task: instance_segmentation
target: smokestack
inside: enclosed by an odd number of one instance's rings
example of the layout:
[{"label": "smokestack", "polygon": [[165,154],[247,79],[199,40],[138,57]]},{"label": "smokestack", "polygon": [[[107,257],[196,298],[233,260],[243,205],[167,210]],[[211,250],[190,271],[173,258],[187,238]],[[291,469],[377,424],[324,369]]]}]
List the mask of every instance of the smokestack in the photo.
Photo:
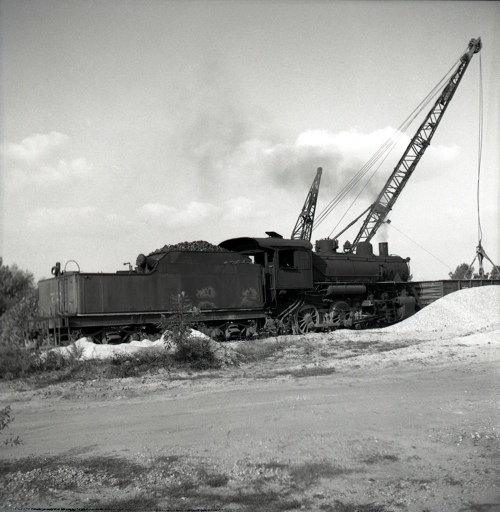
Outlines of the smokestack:
[{"label": "smokestack", "polygon": [[379,245],[379,256],[389,256],[388,242],[380,242]]}]

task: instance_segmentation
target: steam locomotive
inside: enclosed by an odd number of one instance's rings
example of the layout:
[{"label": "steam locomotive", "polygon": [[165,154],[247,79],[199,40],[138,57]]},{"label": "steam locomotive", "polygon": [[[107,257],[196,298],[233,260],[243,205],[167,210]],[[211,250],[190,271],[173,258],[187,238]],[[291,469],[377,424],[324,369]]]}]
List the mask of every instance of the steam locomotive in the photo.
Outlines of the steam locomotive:
[{"label": "steam locomotive", "polygon": [[52,270],[54,277],[39,282],[39,331],[52,336],[59,342],[78,335],[89,336],[102,343],[121,342],[157,332],[161,319],[175,313],[177,296],[182,293],[197,311],[197,327],[216,338],[225,339],[252,337],[262,332],[295,333],[342,328],[361,328],[390,325],[413,314],[418,306],[418,293],[410,281],[409,259],[389,254],[387,243],[379,244],[379,255],[374,255],[371,242],[360,243],[352,253],[347,245],[341,252],[335,239],[318,240],[314,252],[311,242],[301,239],[286,239],[274,232],[266,232],[266,238],[241,237],[227,240],[216,246],[207,245],[203,250],[192,250],[188,247],[169,246],[148,255],[138,255],[135,268],[114,273],[91,273],[76,271],[62,271],[58,263]]}]

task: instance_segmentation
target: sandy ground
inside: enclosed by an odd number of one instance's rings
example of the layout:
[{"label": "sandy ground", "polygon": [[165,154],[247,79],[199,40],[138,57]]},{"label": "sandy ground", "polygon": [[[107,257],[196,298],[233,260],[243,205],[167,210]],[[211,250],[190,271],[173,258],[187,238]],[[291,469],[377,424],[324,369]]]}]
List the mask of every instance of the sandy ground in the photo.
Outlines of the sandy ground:
[{"label": "sandy ground", "polygon": [[[9,433],[21,435],[23,445],[0,449],[0,458],[9,461],[32,455],[119,456],[138,461],[145,453],[181,457],[216,467],[218,472],[229,476],[230,484],[243,486],[265,468],[296,468],[324,468],[306,485],[293,487],[294,502],[287,508],[274,499],[272,510],[296,509],[342,511],[500,511],[500,320],[498,292],[483,292],[478,305],[478,292],[466,290],[400,324],[385,330],[348,331],[279,338],[282,348],[267,360],[190,375],[184,372],[164,374],[145,378],[60,384],[37,390],[24,390],[20,384],[2,384],[2,405],[11,404],[15,418]],[[219,510],[254,510],[235,503],[228,493]],[[66,506],[82,503],[62,496],[54,504]],[[463,322],[449,321],[462,310]],[[276,339],[251,343],[276,343]]]}]

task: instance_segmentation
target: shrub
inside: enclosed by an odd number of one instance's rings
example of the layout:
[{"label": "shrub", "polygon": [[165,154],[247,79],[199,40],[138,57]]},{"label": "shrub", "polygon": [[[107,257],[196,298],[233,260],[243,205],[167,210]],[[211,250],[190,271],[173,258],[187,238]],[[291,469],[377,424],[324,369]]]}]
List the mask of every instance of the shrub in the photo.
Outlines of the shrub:
[{"label": "shrub", "polygon": [[13,344],[8,345],[0,345],[0,379],[11,379],[28,376],[32,374],[54,371],[69,370],[71,374],[82,362],[81,357],[83,350],[73,344],[68,353],[64,354],[56,350],[52,350],[44,352],[23,347]]},{"label": "shrub", "polygon": [[174,307],[174,313],[170,316],[166,318],[163,314],[158,326],[161,331],[176,343],[190,336],[191,327],[199,314],[199,309],[192,307],[191,302],[185,293],[186,292],[182,292],[176,296],[172,296],[172,300]]},{"label": "shrub", "polygon": [[180,363],[187,363],[192,369],[203,370],[211,368],[218,368],[222,365],[220,361],[216,356],[212,346],[213,341],[207,338],[202,338],[190,336],[183,339],[177,343],[177,348],[173,358]]},{"label": "shrub", "polygon": [[0,343],[11,344],[26,345],[30,338],[30,329],[29,325],[36,317],[38,313],[38,297],[37,290],[31,289],[4,313],[0,318]]},{"label": "shrub", "polygon": [[0,345],[0,379],[10,379],[20,377],[31,372],[35,362],[35,359],[32,352],[28,349],[17,345]]},{"label": "shrub", "polygon": [[193,323],[194,324],[199,313],[198,309],[192,306],[190,301],[184,291],[176,296],[172,296],[172,300],[174,304],[174,313],[168,317],[163,316],[158,326],[171,341],[176,348],[173,358],[178,362],[188,364],[191,368],[200,370],[204,369],[220,367],[220,362],[217,358],[212,347],[212,341],[208,338],[201,338],[192,336],[191,331]]}]

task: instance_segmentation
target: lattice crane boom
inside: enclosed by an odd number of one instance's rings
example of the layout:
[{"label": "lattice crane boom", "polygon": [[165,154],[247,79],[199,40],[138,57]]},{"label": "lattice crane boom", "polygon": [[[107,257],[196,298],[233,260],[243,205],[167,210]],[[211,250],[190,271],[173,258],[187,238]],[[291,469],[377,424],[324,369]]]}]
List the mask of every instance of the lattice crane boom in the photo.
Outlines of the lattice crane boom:
[{"label": "lattice crane boom", "polygon": [[479,52],[482,46],[481,38],[471,40],[467,50],[461,58],[459,65],[425,119],[410,142],[407,148],[376,200],[372,205],[366,218],[352,245],[353,252],[360,242],[369,242],[374,236],[379,228],[385,220],[428,146],[465,72],[474,54]]},{"label": "lattice crane boom", "polygon": [[311,238],[314,221],[316,207],[322,173],[322,168],[319,167],[303,207],[291,236],[292,239],[302,239],[310,242]]}]

